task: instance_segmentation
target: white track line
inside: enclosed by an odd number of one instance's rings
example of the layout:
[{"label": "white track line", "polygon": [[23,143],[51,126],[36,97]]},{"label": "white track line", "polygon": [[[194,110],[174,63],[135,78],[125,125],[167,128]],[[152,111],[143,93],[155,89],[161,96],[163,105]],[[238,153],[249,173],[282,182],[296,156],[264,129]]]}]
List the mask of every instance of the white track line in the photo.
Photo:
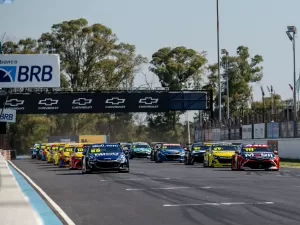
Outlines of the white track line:
[{"label": "white track line", "polygon": [[170,180],[170,178],[132,178],[128,179],[118,179],[106,180],[102,179],[104,180],[100,180],[101,182],[110,181],[133,181],[148,180]]},{"label": "white track line", "polygon": [[144,189],[134,188],[124,189],[127,191],[138,191],[153,190],[170,190],[185,189],[211,189],[211,187],[160,187],[156,188],[152,188]]},{"label": "white track line", "polygon": [[167,207],[176,207],[193,206],[225,206],[242,205],[270,205],[275,203],[273,202],[256,202],[252,203],[240,202],[232,202],[216,203],[212,203],[208,202],[210,203],[206,203],[184,204],[165,204],[162,206]]},{"label": "white track line", "polygon": [[8,161],[12,167],[18,171],[23,177],[25,177],[28,182],[42,195],[60,215],[65,221],[68,225],[77,225],[70,219],[72,218],[68,217],[66,213],[50,198],[39,186],[35,183],[22,171],[10,161]]}]

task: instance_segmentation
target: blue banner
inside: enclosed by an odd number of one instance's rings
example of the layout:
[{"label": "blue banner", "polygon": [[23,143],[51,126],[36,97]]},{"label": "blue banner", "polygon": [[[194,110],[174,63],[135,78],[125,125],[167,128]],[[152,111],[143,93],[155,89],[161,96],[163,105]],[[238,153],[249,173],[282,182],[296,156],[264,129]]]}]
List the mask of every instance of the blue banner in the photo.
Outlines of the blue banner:
[{"label": "blue banner", "polygon": [[279,138],[279,123],[277,122],[270,122],[272,123],[267,123],[267,138],[269,138],[274,139]]}]

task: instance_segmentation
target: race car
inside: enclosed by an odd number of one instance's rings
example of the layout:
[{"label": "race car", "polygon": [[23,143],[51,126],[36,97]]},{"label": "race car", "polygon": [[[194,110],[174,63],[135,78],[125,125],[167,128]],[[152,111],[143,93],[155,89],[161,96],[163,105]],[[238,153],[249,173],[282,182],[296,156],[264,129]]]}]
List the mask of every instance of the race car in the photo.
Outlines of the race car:
[{"label": "race car", "polygon": [[182,145],[178,144],[165,143],[161,145],[161,148],[158,148],[156,154],[156,158],[155,162],[157,163],[161,163],[165,161],[177,161],[182,162],[184,161],[185,151],[181,146]]},{"label": "race car", "polygon": [[132,145],[129,157],[130,159],[137,158],[150,158],[151,152],[151,148],[148,143],[142,142],[136,142]]},{"label": "race car", "polygon": [[269,170],[278,171],[280,167],[280,159],[278,155],[278,152],[276,151],[271,150],[268,145],[257,145],[253,144],[255,145],[242,145],[240,149],[241,150],[236,151],[235,155],[233,157],[232,155],[231,169],[234,170],[257,169]]},{"label": "race car", "polygon": [[79,144],[66,144],[64,147],[63,151],[60,151],[58,154],[59,159],[58,163],[59,167],[64,167],[69,165],[70,159],[70,154],[74,151],[75,147]]},{"label": "race car", "polygon": [[83,159],[82,174],[91,173],[94,171],[111,170],[115,170],[119,172],[123,172],[128,173],[129,171],[129,161],[128,156],[122,149],[119,144],[112,144],[107,143],[103,144],[92,144],[83,154]]},{"label": "race car", "polygon": [[57,150],[58,152],[59,147],[59,143],[55,143],[53,144],[52,144],[50,149],[46,154],[47,162],[49,163],[53,163],[54,159],[54,155]]},{"label": "race car", "polygon": [[83,144],[77,144],[79,145],[75,147],[73,152],[71,152],[70,157],[69,169],[71,170],[74,169],[82,169],[82,161],[84,149],[85,146],[88,146]]},{"label": "race car", "polygon": [[203,167],[230,167],[231,165],[232,156],[234,155],[236,150],[240,147],[236,145],[232,145],[231,143],[214,143],[204,154]]},{"label": "race car", "polygon": [[47,161],[47,154],[50,152],[52,143],[47,143],[44,149],[42,149],[42,156],[41,160],[43,161]]},{"label": "race car", "polygon": [[42,143],[44,144],[41,144],[39,149],[37,150],[37,154],[36,159],[41,160],[43,155],[43,152],[46,147],[46,144]]},{"label": "race car", "polygon": [[204,157],[205,152],[209,149],[212,144],[210,143],[203,143],[199,142],[201,143],[196,143],[192,144],[191,149],[185,151],[184,162],[185,165],[194,165],[195,162],[202,163],[203,163]]},{"label": "race car", "polygon": [[129,143],[123,142],[119,142],[121,143],[118,143],[124,151],[127,151],[127,154],[130,155],[131,153],[132,142],[127,142]]},{"label": "race car", "polygon": [[53,164],[57,166],[58,164],[59,166],[59,163],[60,155],[63,154],[63,151],[66,144],[64,143],[60,143],[62,144],[59,144],[58,148],[53,154]]},{"label": "race car", "polygon": [[150,144],[154,147],[151,148],[150,159],[152,161],[156,161],[157,153],[158,149],[159,149],[163,146],[161,145],[165,142],[153,142]]}]

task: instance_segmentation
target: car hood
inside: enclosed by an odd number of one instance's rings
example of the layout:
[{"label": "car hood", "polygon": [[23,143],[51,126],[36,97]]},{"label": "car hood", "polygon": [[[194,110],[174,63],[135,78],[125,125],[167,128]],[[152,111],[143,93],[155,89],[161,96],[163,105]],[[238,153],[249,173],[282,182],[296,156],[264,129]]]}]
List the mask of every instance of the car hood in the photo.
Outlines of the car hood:
[{"label": "car hood", "polygon": [[70,152],[64,152],[63,155],[65,157],[70,157]]},{"label": "car hood", "polygon": [[184,150],[178,149],[171,150],[173,149],[169,149],[167,150],[163,150],[162,153],[165,154],[179,154],[184,153]]},{"label": "car hood", "polygon": [[275,156],[275,154],[270,152],[259,152],[255,153],[255,152],[250,153],[246,152],[248,153],[244,153],[241,155],[245,158],[274,158]]},{"label": "car hood", "polygon": [[151,152],[151,148],[133,148],[132,150],[135,152]]},{"label": "car hood", "polygon": [[83,153],[82,152],[81,152],[74,153],[74,156],[77,157],[82,157],[83,155]]},{"label": "car hood", "polygon": [[89,155],[89,159],[94,160],[115,160],[119,158],[119,156],[123,154],[124,155],[123,153],[98,153],[96,154],[91,154]]},{"label": "car hood", "polygon": [[212,151],[213,156],[220,157],[232,157],[235,153],[235,151]]}]

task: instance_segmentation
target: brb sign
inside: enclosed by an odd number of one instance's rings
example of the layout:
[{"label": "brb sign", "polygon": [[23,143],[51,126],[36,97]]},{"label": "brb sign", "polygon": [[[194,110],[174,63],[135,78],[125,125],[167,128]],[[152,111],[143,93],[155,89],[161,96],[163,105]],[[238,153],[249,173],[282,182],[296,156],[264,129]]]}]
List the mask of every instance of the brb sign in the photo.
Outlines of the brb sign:
[{"label": "brb sign", "polygon": [[10,109],[4,109],[0,108],[0,122],[2,122],[15,123],[16,121],[16,110]]},{"label": "brb sign", "polygon": [[60,64],[59,55],[51,54],[21,54],[15,55],[0,55],[0,88],[25,88],[46,87],[51,88],[60,87]]}]

